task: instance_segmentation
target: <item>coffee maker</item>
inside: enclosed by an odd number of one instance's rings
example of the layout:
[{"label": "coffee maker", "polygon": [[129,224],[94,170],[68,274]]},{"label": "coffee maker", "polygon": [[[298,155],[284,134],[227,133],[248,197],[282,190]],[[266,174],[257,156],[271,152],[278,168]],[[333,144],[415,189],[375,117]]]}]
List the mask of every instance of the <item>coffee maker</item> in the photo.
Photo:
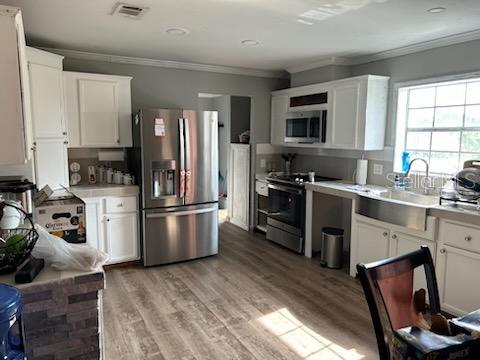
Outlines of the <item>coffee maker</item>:
[{"label": "coffee maker", "polygon": [[36,185],[27,179],[23,177],[0,177],[0,201],[13,201],[19,203],[28,216],[33,216],[33,200],[36,189]]}]

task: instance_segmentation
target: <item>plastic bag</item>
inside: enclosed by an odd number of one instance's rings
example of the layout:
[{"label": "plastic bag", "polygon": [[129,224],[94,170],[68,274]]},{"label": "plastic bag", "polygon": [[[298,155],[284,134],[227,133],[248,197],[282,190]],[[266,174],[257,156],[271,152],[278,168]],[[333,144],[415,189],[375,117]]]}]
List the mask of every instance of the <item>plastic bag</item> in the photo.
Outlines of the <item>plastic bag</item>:
[{"label": "plastic bag", "polygon": [[35,228],[39,235],[39,237],[31,253],[35,258],[42,258],[53,267],[59,270],[71,270],[90,271],[99,269],[108,261],[109,256],[105,253],[88,245],[81,244],[71,244],[60,238],[51,234],[44,228],[36,224]]}]

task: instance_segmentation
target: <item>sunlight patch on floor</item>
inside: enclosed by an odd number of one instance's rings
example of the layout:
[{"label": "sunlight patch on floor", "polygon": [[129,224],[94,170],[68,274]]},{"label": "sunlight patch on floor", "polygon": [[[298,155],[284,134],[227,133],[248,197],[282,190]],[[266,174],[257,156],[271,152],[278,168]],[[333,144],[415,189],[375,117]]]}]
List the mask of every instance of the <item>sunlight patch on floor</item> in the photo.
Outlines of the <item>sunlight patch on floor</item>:
[{"label": "sunlight patch on floor", "polygon": [[265,328],[278,337],[301,357],[308,360],[343,359],[356,360],[364,358],[364,355],[360,354],[354,349],[347,350],[315,332],[306,326],[293,316],[288,309],[283,308],[260,318],[258,320]]}]

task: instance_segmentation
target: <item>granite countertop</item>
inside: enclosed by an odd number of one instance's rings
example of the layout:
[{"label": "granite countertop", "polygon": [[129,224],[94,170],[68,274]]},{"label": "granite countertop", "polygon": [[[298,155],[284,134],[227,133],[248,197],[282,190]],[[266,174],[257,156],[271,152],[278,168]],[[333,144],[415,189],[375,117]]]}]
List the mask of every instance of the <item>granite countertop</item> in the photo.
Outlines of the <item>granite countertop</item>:
[{"label": "granite countertop", "polygon": [[128,185],[106,184],[95,184],[93,185],[77,185],[69,187],[69,191],[79,198],[97,197],[108,196],[135,196],[139,194],[139,186],[135,185]]},{"label": "granite countertop", "polygon": [[90,271],[85,271],[69,270],[61,271],[54,268],[46,264],[42,270],[37,276],[31,283],[19,284],[15,284],[14,277],[15,273],[8,274],[4,275],[0,275],[0,282],[5,284],[12,285],[20,289],[27,288],[31,286],[49,283],[66,279],[74,279],[95,274],[102,274],[105,272],[101,269]]},{"label": "granite countertop", "polygon": [[[347,181],[325,181],[327,182],[306,183],[304,187],[308,190],[324,193],[330,195],[353,199],[354,199],[358,196],[369,196],[368,193],[372,191],[377,191],[388,190],[387,187],[372,185],[359,186]],[[480,225],[480,210],[463,208],[450,205],[439,205],[427,206],[429,215],[434,217],[452,220],[476,225]],[[392,200],[384,200],[388,202]]]}]

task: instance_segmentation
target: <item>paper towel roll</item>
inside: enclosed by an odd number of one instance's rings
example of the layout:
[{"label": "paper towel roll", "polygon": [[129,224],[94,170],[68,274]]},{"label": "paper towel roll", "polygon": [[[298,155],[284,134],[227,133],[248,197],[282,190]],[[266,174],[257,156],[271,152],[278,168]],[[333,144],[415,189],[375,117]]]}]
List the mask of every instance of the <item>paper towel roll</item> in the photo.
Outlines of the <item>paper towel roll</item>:
[{"label": "paper towel roll", "polygon": [[364,185],[366,184],[368,168],[368,160],[359,159],[358,161],[357,159],[357,166],[356,170],[355,183],[359,185]]}]

